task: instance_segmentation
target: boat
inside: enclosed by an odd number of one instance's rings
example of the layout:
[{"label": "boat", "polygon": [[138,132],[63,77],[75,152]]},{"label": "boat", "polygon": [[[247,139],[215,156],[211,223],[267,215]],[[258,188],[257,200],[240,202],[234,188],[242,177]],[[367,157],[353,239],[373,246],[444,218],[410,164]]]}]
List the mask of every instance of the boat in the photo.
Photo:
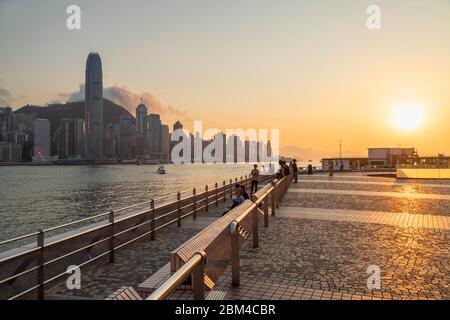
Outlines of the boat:
[{"label": "boat", "polygon": [[160,174],[166,174],[166,170],[165,170],[164,166],[159,166],[157,170],[157,173]]}]

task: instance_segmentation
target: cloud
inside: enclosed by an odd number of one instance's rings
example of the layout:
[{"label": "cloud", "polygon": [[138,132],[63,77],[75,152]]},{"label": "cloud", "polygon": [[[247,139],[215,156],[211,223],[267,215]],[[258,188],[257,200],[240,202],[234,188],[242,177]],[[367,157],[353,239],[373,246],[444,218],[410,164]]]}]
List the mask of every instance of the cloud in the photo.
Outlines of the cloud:
[{"label": "cloud", "polygon": [[10,101],[11,95],[9,91],[5,89],[0,87],[0,107],[6,106],[9,105]]},{"label": "cloud", "polygon": [[[116,85],[103,88],[103,97],[127,109],[131,114],[135,115],[136,106],[141,103],[141,97],[143,102],[148,108],[150,113],[160,114],[163,119],[176,122],[173,120],[190,121],[190,119],[187,112],[181,111],[169,105],[165,105],[160,102],[159,99],[149,92],[137,93],[133,92],[123,85]],[[79,85],[79,90],[66,94],[58,94],[58,98],[62,100],[66,100],[70,102],[80,101],[84,101],[85,89],[84,83]]]}]

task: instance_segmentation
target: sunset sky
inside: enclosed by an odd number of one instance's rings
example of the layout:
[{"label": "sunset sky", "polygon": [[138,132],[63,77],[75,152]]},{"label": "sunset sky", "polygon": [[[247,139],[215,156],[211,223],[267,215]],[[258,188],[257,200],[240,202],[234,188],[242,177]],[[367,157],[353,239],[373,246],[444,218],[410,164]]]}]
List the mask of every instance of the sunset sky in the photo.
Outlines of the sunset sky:
[{"label": "sunset sky", "polygon": [[[44,105],[50,102],[73,100],[80,96],[79,90],[84,81],[85,60],[90,51],[99,52],[102,58],[105,90],[132,112],[142,95],[152,111],[161,113],[162,120],[171,126],[178,118],[191,130],[194,120],[202,120],[207,128],[280,128],[281,145],[287,154],[305,159],[337,155],[342,138],[344,156],[367,155],[366,147],[400,146],[415,146],[421,154],[450,153],[450,0],[312,0],[308,1],[226,0],[78,1],[24,1],[0,0],[0,106],[9,105],[15,109],[26,104]],[[81,30],[67,30],[66,25],[66,7],[74,3],[81,7]],[[368,30],[366,9],[371,3],[381,7],[381,30]]]}]

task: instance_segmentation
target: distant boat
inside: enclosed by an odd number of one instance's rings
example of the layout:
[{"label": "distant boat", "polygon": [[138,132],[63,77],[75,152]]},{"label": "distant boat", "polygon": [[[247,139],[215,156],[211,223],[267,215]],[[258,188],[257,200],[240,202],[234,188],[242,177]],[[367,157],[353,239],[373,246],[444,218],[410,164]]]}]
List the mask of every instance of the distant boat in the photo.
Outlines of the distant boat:
[{"label": "distant boat", "polygon": [[166,174],[166,170],[165,170],[164,166],[159,166],[157,170],[157,173],[160,174]]}]

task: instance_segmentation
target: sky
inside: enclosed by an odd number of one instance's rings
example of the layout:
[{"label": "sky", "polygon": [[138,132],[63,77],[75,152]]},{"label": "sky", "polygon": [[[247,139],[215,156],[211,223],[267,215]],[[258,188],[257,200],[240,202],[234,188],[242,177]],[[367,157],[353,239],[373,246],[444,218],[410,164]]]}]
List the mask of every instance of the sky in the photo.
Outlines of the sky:
[{"label": "sky", "polygon": [[[316,0],[312,1],[290,0],[176,0],[128,1],[0,0],[0,105],[9,105],[16,109],[27,104],[45,105],[49,103],[71,101],[82,97],[86,57],[90,51],[100,52],[103,65],[105,96],[121,104],[133,113],[141,98],[170,126],[179,119],[191,130],[194,120],[202,120],[204,128],[251,128],[280,129],[280,144],[285,153],[302,159],[338,156],[340,140],[344,156],[365,156],[368,147],[413,146],[422,154],[450,153],[450,0]],[[66,8],[73,3],[81,7],[81,30],[69,30],[66,26]],[[381,30],[369,30],[366,25],[368,6],[374,4],[381,8]],[[410,109],[421,110],[417,127],[408,129],[398,124],[398,117],[409,119]]]}]

